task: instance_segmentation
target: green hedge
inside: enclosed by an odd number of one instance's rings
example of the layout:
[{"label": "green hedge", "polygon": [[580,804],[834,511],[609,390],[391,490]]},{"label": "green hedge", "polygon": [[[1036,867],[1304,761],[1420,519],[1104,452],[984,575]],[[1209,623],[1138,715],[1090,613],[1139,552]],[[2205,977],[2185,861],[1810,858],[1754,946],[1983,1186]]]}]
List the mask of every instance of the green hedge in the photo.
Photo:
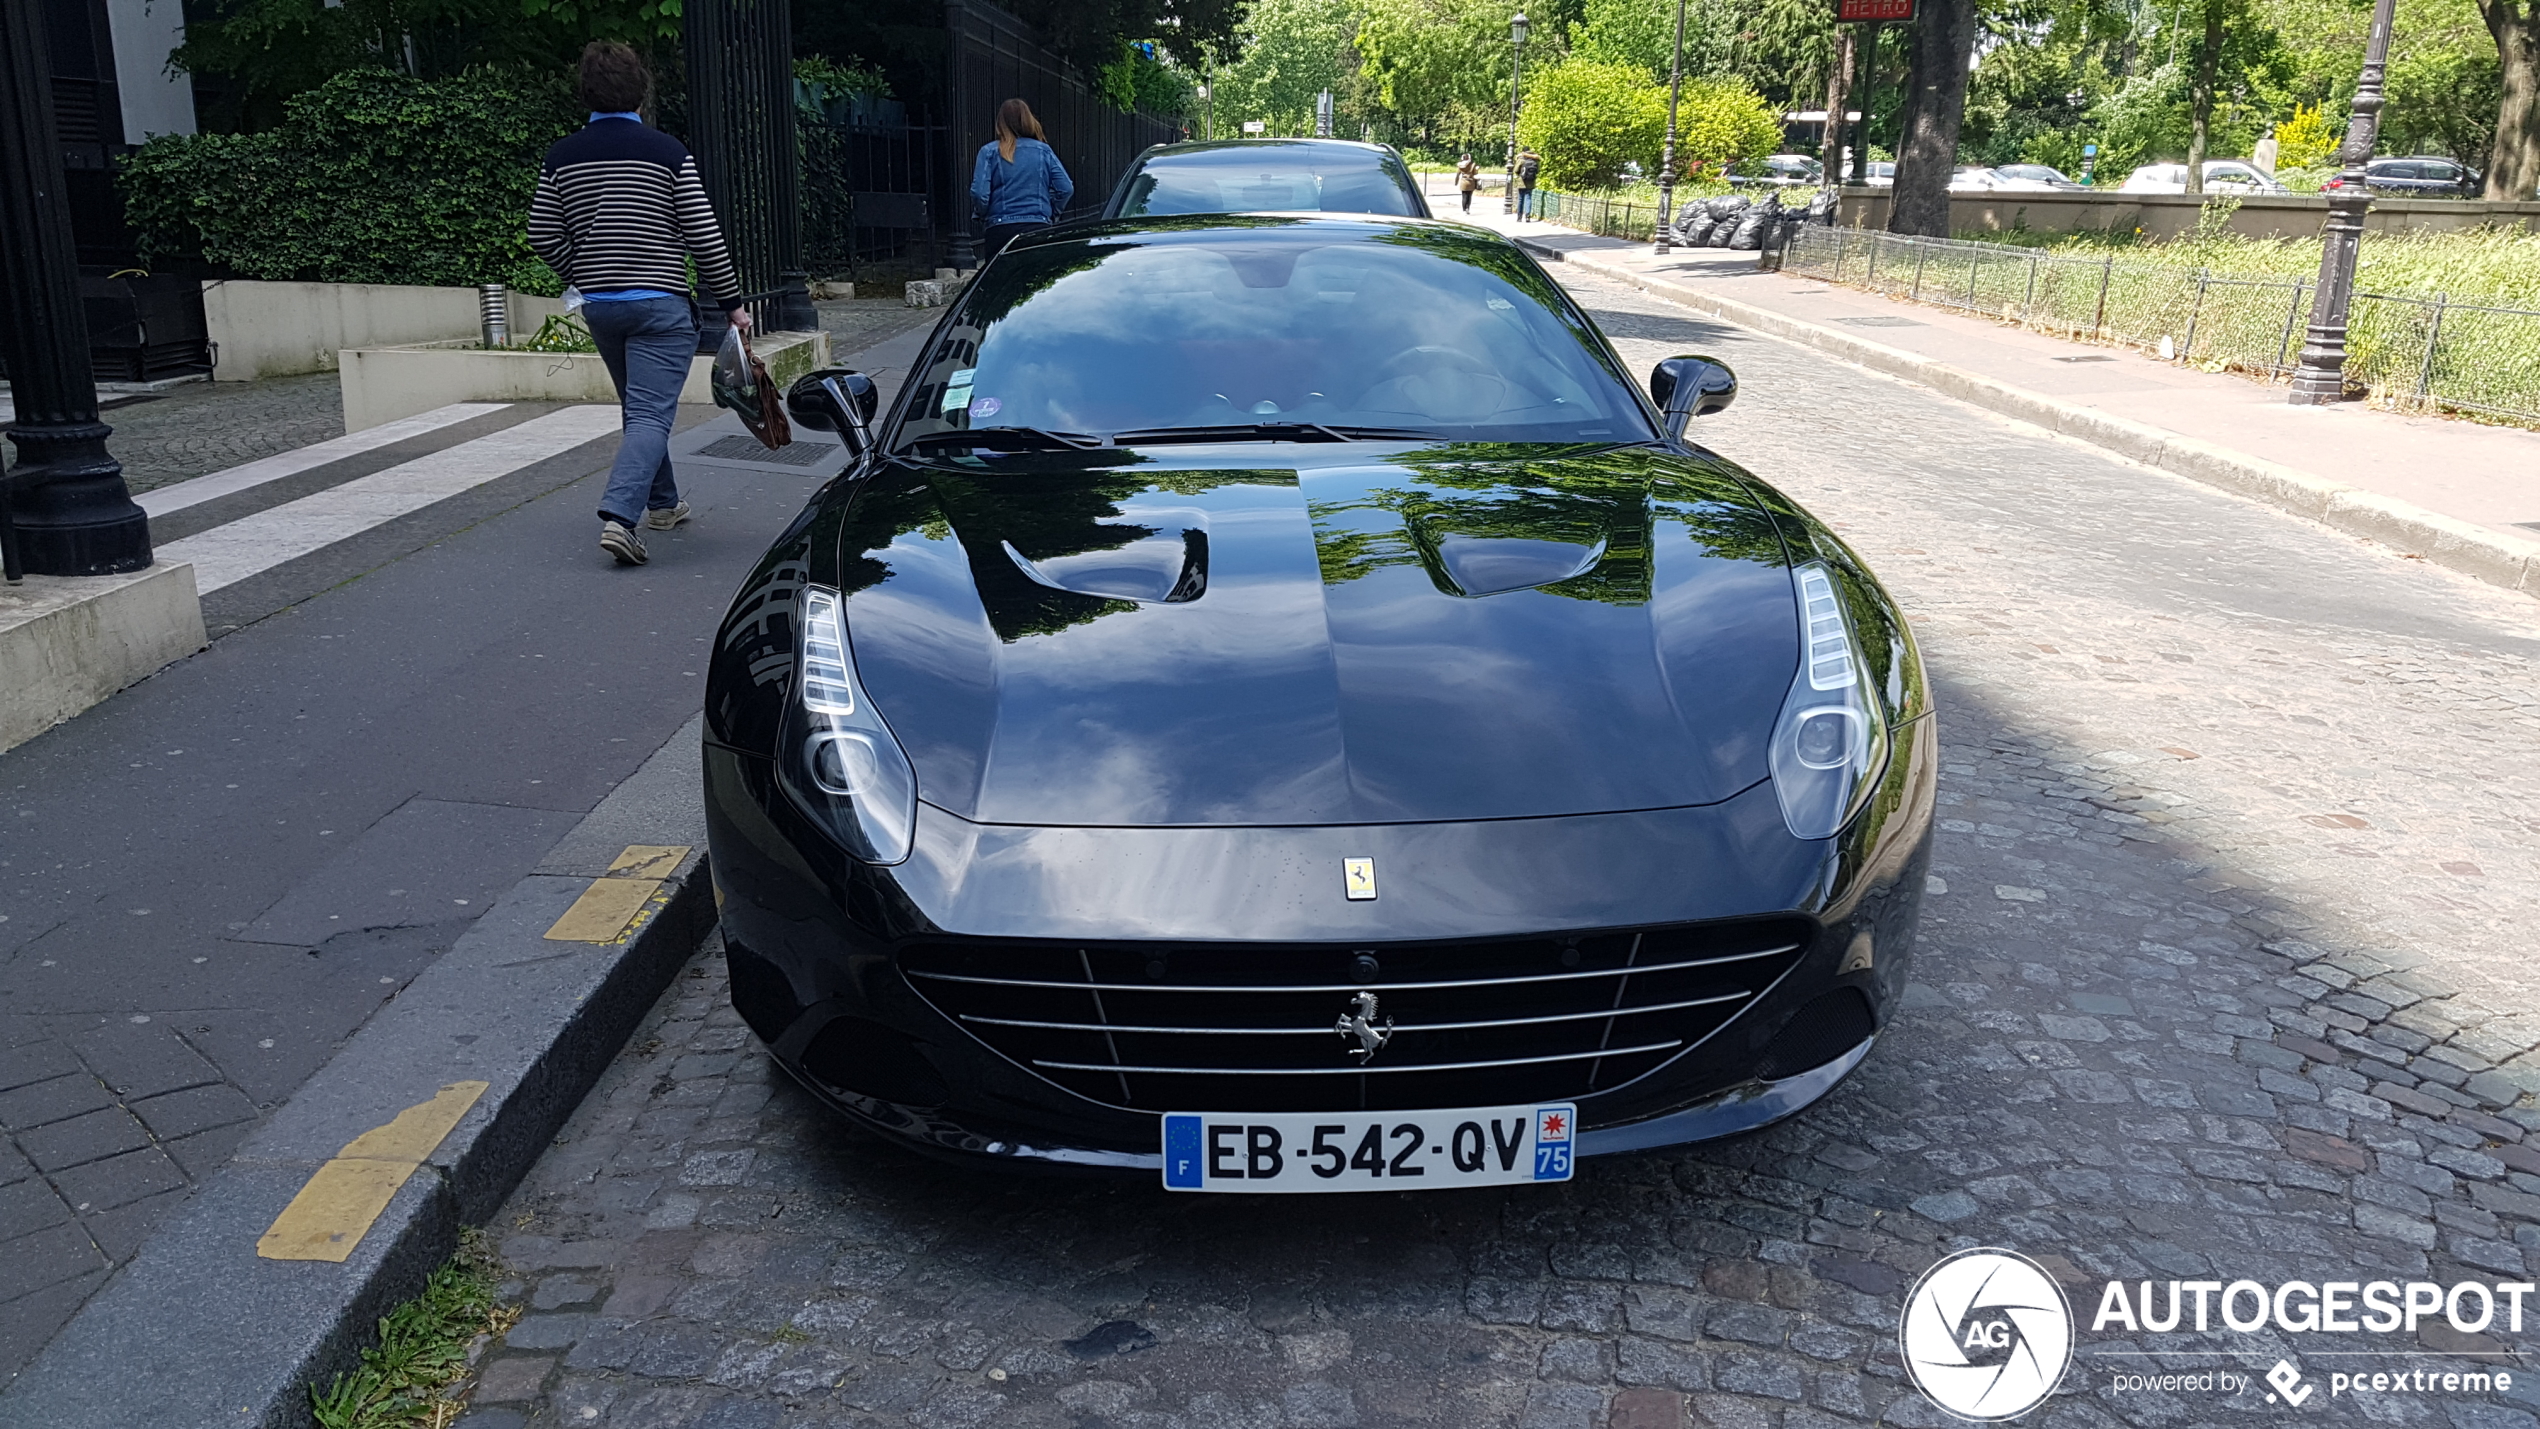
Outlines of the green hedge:
[{"label": "green hedge", "polygon": [[193,257],[236,276],[255,279],[460,286],[499,280],[524,291],[555,294],[561,282],[527,247],[523,230],[539,164],[547,145],[575,128],[580,116],[563,81],[481,70],[436,83],[377,69],[342,74],[288,102],[285,122],[270,131],[246,135],[160,136],[126,159],[121,175],[129,220],[150,262]]}]

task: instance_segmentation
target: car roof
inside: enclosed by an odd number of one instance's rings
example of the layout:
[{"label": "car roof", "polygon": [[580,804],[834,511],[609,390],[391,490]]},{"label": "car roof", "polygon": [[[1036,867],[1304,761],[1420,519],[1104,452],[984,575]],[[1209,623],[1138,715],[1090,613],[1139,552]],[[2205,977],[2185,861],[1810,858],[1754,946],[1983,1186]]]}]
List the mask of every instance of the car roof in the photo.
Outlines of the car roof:
[{"label": "car roof", "polygon": [[1155,146],[1140,154],[1139,162],[1235,151],[1259,151],[1266,148],[1306,149],[1347,152],[1380,159],[1393,153],[1388,146],[1366,142],[1322,137],[1264,137],[1266,138],[1193,141]]},{"label": "car roof", "polygon": [[1316,230],[1341,241],[1378,241],[1392,233],[1411,228],[1424,234],[1419,246],[1430,250],[1463,248],[1474,254],[1520,252],[1512,240],[1492,230],[1437,219],[1340,212],[1302,211],[1298,212],[1219,212],[1084,220],[1032,230],[1011,240],[1006,251],[1152,236],[1203,242],[1214,236],[1234,241],[1259,238],[1267,231]]}]

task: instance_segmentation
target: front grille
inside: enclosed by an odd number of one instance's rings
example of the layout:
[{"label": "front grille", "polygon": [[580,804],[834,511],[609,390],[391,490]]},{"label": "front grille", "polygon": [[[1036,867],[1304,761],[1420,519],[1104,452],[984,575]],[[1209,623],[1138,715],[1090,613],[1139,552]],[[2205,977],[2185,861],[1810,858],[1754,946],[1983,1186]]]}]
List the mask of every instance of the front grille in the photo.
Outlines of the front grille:
[{"label": "front grille", "polygon": [[[900,966],[923,997],[991,1048],[1071,1092],[1110,1105],[1141,1110],[1268,1111],[1440,1108],[1564,1100],[1623,1086],[1710,1035],[1768,990],[1800,957],[1813,928],[1802,920],[1780,919],[1504,940],[1386,945],[1068,944],[972,941],[927,941],[903,949]],[[1390,1039],[1362,1060],[1363,1039],[1339,1026],[1361,1010],[1360,993],[1376,997],[1375,1025],[1392,1024]]]}]

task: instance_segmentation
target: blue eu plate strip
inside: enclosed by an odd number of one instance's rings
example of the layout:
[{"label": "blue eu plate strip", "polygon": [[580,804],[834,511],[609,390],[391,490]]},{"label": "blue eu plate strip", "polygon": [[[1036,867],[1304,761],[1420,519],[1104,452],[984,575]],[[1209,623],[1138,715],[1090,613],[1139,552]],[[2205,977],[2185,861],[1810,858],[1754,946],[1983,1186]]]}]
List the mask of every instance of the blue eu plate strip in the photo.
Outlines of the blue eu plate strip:
[{"label": "blue eu plate strip", "polygon": [[1204,1182],[1202,1117],[1195,1115],[1169,1115],[1164,1118],[1163,1146],[1165,1185],[1178,1189],[1200,1189]]}]

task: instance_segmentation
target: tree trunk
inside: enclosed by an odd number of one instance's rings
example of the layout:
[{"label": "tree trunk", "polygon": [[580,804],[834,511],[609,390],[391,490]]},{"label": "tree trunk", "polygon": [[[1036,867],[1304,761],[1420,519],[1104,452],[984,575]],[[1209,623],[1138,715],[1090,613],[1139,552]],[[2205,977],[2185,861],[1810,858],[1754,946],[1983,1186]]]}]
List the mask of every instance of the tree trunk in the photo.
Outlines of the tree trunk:
[{"label": "tree trunk", "polygon": [[1821,155],[1824,185],[1831,187],[1841,184],[1847,127],[1845,117],[1849,102],[1848,90],[1853,64],[1854,28],[1847,26],[1838,26],[1834,53],[1830,62],[1827,81],[1826,112]]},{"label": "tree trunk", "polygon": [[1857,47],[1859,58],[1858,91],[1862,120],[1854,140],[1849,180],[1856,185],[1866,183],[1871,127],[1877,91],[1877,56],[1882,22],[1872,21],[1861,25]]},{"label": "tree trunk", "polygon": [[2484,192],[2489,200],[2530,200],[2540,183],[2540,0],[2481,0],[2480,8],[2499,50],[2502,93]]},{"label": "tree trunk", "polygon": [[2193,196],[2203,194],[2202,168],[2209,150],[2212,115],[2216,96],[2216,74],[2222,42],[2223,17],[2220,4],[2213,0],[2207,0],[2204,10],[2204,27],[2191,86],[2191,138],[2185,177],[2185,193]]},{"label": "tree trunk", "polygon": [[1903,126],[1899,144],[1889,230],[1896,233],[1946,238],[1950,227],[1949,183],[1956,160],[1974,38],[1973,0],[1920,0],[1916,16]]}]

